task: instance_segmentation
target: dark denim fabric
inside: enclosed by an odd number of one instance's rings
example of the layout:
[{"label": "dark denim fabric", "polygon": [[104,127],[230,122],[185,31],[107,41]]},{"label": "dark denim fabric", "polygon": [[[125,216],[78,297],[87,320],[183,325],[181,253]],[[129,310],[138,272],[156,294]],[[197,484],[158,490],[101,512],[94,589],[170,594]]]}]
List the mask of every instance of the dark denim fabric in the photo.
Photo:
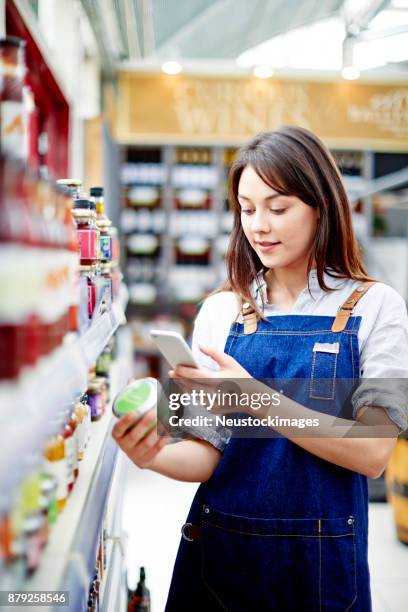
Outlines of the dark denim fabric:
[{"label": "dark denim fabric", "polygon": [[[186,521],[202,527],[202,540],[191,542],[182,539],[175,565],[166,610],[172,612],[187,610],[202,611],[259,612],[315,612],[336,611],[371,612],[371,604],[367,549],[368,511],[366,477],[317,458],[285,438],[255,439],[232,437],[224,451],[220,463],[209,481],[200,485]],[[332,386],[342,379],[354,382],[359,380],[359,356],[357,335],[361,317],[351,317],[342,333],[330,332],[334,317],[288,315],[271,317],[265,322],[261,321],[255,334],[243,336],[243,324],[233,324],[224,351],[230,354],[256,378],[272,379],[303,378],[311,381],[308,406],[338,414],[338,407],[326,408],[329,402],[337,403]],[[313,352],[316,343],[335,346],[336,352]]]}]

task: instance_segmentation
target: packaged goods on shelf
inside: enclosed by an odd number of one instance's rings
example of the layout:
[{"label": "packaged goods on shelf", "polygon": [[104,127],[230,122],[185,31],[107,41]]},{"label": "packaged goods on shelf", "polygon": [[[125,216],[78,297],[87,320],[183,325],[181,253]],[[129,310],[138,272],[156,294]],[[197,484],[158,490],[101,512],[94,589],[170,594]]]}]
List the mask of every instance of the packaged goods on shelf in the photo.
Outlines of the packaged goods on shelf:
[{"label": "packaged goods on shelf", "polygon": [[[95,377],[94,373],[89,376],[88,393],[73,401],[69,409],[55,413],[50,424],[55,431],[43,446],[43,458],[40,451],[29,455],[29,470],[14,495],[6,502],[3,489],[0,509],[0,552],[0,585],[12,584],[18,588],[41,567],[42,558],[52,525],[56,522],[59,513],[63,512],[81,473],[80,465],[86,455],[86,450],[92,434],[91,421],[100,419],[107,411],[107,392],[110,375],[111,357],[114,346],[111,340],[103,351],[104,355],[103,366],[104,376]],[[93,391],[98,407],[98,414],[95,415],[94,401],[89,397]],[[101,368],[103,364],[97,362],[94,369]]]},{"label": "packaged goods on shelf", "polygon": [[28,87],[24,84],[25,66],[25,58],[24,53],[25,41],[16,37],[9,37],[0,39],[0,85],[1,119],[0,135],[2,152],[16,159],[27,160],[29,151],[28,132],[28,121],[30,109]]},{"label": "packaged goods on shelf", "polygon": [[150,612],[151,604],[150,591],[146,585],[146,573],[144,567],[140,567],[139,579],[135,589],[128,589],[128,612],[137,612],[141,611],[146,612]]},{"label": "packaged goods on shelf", "polygon": [[[90,486],[89,471],[105,458],[102,448],[106,443],[111,420],[108,407],[115,347],[111,339],[116,330],[125,320],[123,311],[126,292],[120,282],[118,235],[104,212],[102,187],[94,189],[90,199],[83,196],[80,182],[69,178],[55,185],[40,178],[21,162],[2,156],[0,160],[0,279],[3,290],[0,306],[0,399],[2,419],[6,426],[0,431],[0,585],[2,589],[29,588],[38,578],[40,588],[48,587],[49,572],[41,578],[43,565],[49,563],[55,552],[48,552],[47,542],[55,540],[62,519],[72,498],[84,497],[84,487]],[[66,549],[64,558],[59,560],[55,586],[60,585],[71,552]],[[112,475],[116,450],[113,446],[106,458],[108,470]],[[75,533],[75,524],[63,526],[64,533],[69,528]],[[121,375],[127,377],[131,366],[125,366]],[[110,481],[105,475],[105,491]]]},{"label": "packaged goods on shelf", "polygon": [[0,158],[0,242],[1,258],[0,275],[3,292],[0,308],[0,352],[2,356],[0,368],[0,380],[16,379],[28,367],[34,367],[39,359],[49,354],[62,344],[65,336],[69,331],[76,331],[79,296],[79,287],[77,281],[78,263],[77,240],[73,230],[68,201],[64,194],[44,181],[37,179],[22,166],[5,158]]},{"label": "packaged goods on shelf", "polygon": [[[122,179],[124,186],[124,207],[121,217],[121,227],[126,236],[126,276],[129,286],[131,306],[141,311],[157,301],[161,302],[165,311],[179,305],[191,304],[199,300],[225,278],[225,271],[221,264],[225,254],[225,241],[221,244],[217,237],[230,231],[230,225],[223,223],[224,199],[222,188],[224,177],[224,163],[220,151],[206,147],[175,146],[171,147],[127,147],[126,152],[126,161],[123,166]],[[160,167],[160,181],[147,180],[145,165]],[[151,175],[157,177],[157,173],[153,167]]]}]

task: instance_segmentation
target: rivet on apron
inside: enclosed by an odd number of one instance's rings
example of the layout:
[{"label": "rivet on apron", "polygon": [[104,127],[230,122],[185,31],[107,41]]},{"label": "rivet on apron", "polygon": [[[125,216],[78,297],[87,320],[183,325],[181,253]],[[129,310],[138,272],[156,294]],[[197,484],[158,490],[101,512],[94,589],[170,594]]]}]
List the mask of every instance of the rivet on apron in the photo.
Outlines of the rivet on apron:
[{"label": "rivet on apron", "polygon": [[354,523],[354,518],[350,517],[347,522],[349,525],[355,524]]},{"label": "rivet on apron", "polygon": [[204,504],[203,507],[203,509],[204,513],[209,514],[210,512],[210,511],[209,507]]}]

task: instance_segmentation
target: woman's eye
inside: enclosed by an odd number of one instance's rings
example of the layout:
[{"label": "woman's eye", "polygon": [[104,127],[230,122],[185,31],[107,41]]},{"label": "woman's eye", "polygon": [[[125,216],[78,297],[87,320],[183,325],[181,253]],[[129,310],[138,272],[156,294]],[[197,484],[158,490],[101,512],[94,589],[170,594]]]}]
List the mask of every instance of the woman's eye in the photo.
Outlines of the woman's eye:
[{"label": "woman's eye", "polygon": [[241,209],[241,213],[244,214],[249,215],[253,213],[254,211],[251,209]]},{"label": "woman's eye", "polygon": [[280,208],[282,209],[271,209],[271,213],[272,212],[275,214],[282,214],[288,209],[284,208]]}]

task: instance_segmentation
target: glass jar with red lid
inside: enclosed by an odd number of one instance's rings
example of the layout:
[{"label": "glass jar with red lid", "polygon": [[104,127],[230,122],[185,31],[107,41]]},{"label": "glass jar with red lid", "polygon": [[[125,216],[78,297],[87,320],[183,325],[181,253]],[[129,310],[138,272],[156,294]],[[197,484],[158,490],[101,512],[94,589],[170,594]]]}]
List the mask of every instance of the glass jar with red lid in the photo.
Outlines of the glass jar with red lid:
[{"label": "glass jar with red lid", "polygon": [[87,309],[88,313],[88,318],[92,319],[94,312],[96,304],[97,291],[96,272],[96,267],[91,265],[80,265],[79,268],[81,282],[86,282],[87,288],[87,301],[88,305]]},{"label": "glass jar with red lid", "polygon": [[96,207],[94,203],[86,199],[78,199],[74,201],[72,213],[77,227],[77,234],[80,252],[80,260],[81,265],[91,265],[100,262],[100,232],[96,224]]}]

